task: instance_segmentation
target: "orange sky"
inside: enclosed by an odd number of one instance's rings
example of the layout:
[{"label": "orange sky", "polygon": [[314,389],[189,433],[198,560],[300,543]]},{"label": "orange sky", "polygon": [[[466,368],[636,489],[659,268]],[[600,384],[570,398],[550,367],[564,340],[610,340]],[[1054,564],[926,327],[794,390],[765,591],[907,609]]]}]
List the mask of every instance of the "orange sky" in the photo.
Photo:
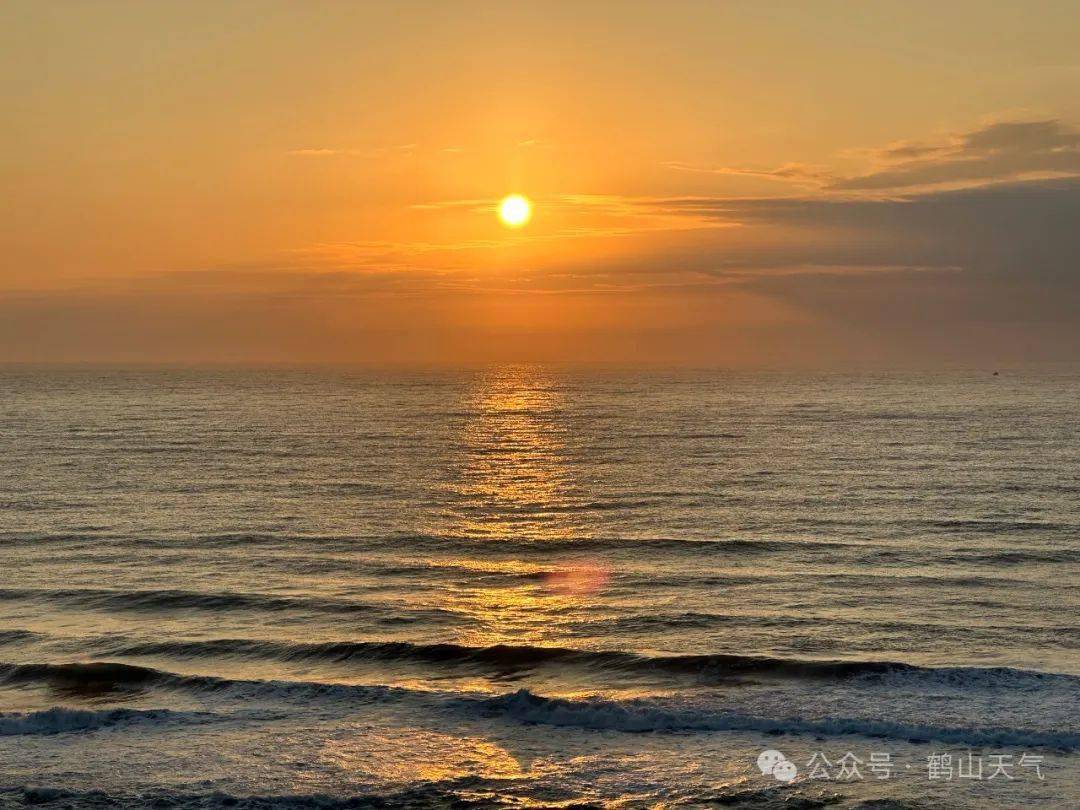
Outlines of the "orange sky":
[{"label": "orange sky", "polygon": [[[728,3],[706,2],[484,3],[86,2],[75,4],[8,2],[0,9],[0,65],[8,120],[1,132],[0,361],[473,363],[494,360],[573,360],[750,366],[1054,360],[1071,358],[1080,344],[1076,240],[1071,233],[1080,198],[1080,67],[1074,45],[1080,9],[1062,3]],[[518,231],[501,226],[492,209],[507,192],[526,193],[536,204],[533,221]]]}]

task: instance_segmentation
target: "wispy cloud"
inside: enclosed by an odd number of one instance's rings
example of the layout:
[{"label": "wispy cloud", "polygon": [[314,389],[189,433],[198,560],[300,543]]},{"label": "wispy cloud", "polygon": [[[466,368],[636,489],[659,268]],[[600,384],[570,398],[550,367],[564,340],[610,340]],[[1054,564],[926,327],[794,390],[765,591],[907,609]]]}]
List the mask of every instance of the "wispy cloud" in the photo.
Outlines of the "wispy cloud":
[{"label": "wispy cloud", "polygon": [[747,176],[771,179],[826,192],[877,194],[966,187],[1009,181],[1080,176],[1080,129],[1057,119],[1032,121],[1000,121],[952,135],[939,141],[900,141],[879,148],[847,150],[844,155],[870,161],[871,167],[860,174],[844,175],[823,167],[789,162],[773,168],[726,166],[699,166],[676,161],[665,163],[667,167],[678,171],[727,176]]},{"label": "wispy cloud", "polygon": [[[286,154],[291,156],[306,157],[316,157],[348,156],[375,159],[391,156],[412,156],[418,149],[418,143],[404,143],[395,145],[361,148],[313,147],[305,147],[288,150]],[[455,151],[450,148],[442,151]]]},{"label": "wispy cloud", "polygon": [[291,156],[310,157],[321,157],[346,154],[347,150],[327,148],[300,148],[290,150],[286,153]]},{"label": "wispy cloud", "polygon": [[878,165],[874,170],[860,175],[836,178],[825,185],[827,189],[850,191],[869,191],[979,184],[1040,177],[1066,177],[1080,175],[1080,130],[1056,119],[1036,121],[1003,121],[955,135],[942,143],[901,143],[885,147],[876,154]]},{"label": "wispy cloud", "polygon": [[832,178],[827,170],[821,167],[797,163],[790,163],[774,168],[735,167],[731,166],[700,166],[674,161],[669,161],[663,165],[678,171],[694,173],[733,176],[751,176],[800,183],[810,186],[821,186]]},{"label": "wispy cloud", "polygon": [[419,144],[410,142],[401,144],[377,147],[369,151],[367,155],[375,158],[387,156],[411,156],[418,150]]}]

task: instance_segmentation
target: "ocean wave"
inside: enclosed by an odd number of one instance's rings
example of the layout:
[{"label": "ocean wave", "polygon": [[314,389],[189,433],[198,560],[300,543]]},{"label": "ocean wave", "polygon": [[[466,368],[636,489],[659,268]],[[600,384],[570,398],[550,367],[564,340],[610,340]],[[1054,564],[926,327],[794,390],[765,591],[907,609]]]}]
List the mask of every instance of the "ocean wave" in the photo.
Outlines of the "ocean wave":
[{"label": "ocean wave", "polygon": [[[626,635],[633,636],[646,633],[664,632],[679,628],[702,629],[722,627],[745,628],[762,628],[790,631],[800,628],[815,630],[844,628],[844,638],[838,639],[834,649],[856,649],[852,639],[856,633],[911,633],[937,629],[941,631],[992,642],[1004,633],[1023,633],[1047,645],[1068,646],[1080,639],[1080,627],[1063,624],[1048,624],[1033,628],[1010,624],[974,624],[961,628],[951,624],[899,619],[881,620],[870,618],[845,618],[814,616],[783,616],[764,614],[719,613],[692,611],[635,613],[607,618],[589,618],[565,623],[567,629],[589,636]],[[808,641],[814,636],[801,636],[801,641]]]},{"label": "ocean wave", "polygon": [[[396,533],[374,536],[272,532],[183,535],[155,537],[89,534],[8,532],[0,535],[0,540],[12,545],[73,544],[87,543],[97,550],[106,545],[121,548],[159,548],[189,551],[193,548],[285,547],[293,551],[299,548],[310,548],[326,552],[346,552],[388,550],[398,551],[405,546],[414,547],[419,551],[468,552],[472,554],[512,554],[523,550],[536,555],[565,555],[569,549],[575,553],[632,552],[664,552],[721,555],[828,549],[854,549],[877,548],[867,543],[809,538],[704,538],[604,536],[576,538],[560,542],[517,536],[498,537],[478,542],[474,536],[449,534]],[[613,508],[596,501],[583,507],[587,509]],[[567,508],[571,511],[584,508],[576,504]],[[638,500],[630,504],[640,506],[645,502]],[[553,511],[546,506],[539,511]]]},{"label": "ocean wave", "polygon": [[0,712],[0,736],[44,735],[95,730],[139,723],[207,722],[219,716],[206,712],[181,712],[164,709],[148,709],[116,708],[104,710],[89,710],[61,707],[55,707],[50,709],[30,712]]},{"label": "ocean wave", "polygon": [[725,712],[711,713],[698,707],[684,709],[663,707],[647,699],[618,701],[596,698],[579,700],[546,697],[521,689],[515,692],[482,701],[479,708],[487,714],[505,715],[527,723],[629,732],[740,731],[770,734],[803,734],[831,736],[855,735],[876,738],[902,739],[913,742],[936,741],[960,745],[1049,747],[1067,749],[1080,748],[1080,733],[1001,727],[956,727],[910,724],[863,718],[831,717],[818,718],[770,717]]},{"label": "ocean wave", "polygon": [[1032,563],[1073,563],[1080,562],[1080,549],[1005,549],[998,551],[988,551],[984,549],[976,550],[962,550],[943,559],[947,562],[986,564],[991,565]]},{"label": "ocean wave", "polygon": [[40,637],[39,633],[33,631],[22,629],[10,629],[6,630],[0,630],[0,646],[26,641]]},{"label": "ocean wave", "polygon": [[200,693],[229,693],[238,698],[277,700],[299,698],[306,701],[316,698],[345,699],[352,705],[398,698],[412,693],[406,688],[381,685],[347,684],[309,681],[241,679],[208,675],[186,675],[145,666],[113,662],[0,664],[0,685],[46,684],[68,693],[86,693],[95,695],[150,690],[154,689]]},{"label": "ocean wave", "polygon": [[[413,808],[452,807],[497,808],[573,808],[577,810],[598,810],[613,806],[610,799],[597,798],[594,790],[580,796],[568,788],[562,789],[558,800],[552,797],[550,788],[542,788],[538,798],[531,799],[507,788],[506,782],[470,776],[463,778],[424,782],[400,790],[336,795],[323,793],[246,795],[219,791],[204,793],[183,792],[162,788],[140,793],[122,793],[90,788],[85,790],[29,785],[0,787],[0,800],[8,798],[17,806],[62,807],[166,807],[181,810],[206,810],[210,808],[234,808],[241,810],[381,810],[391,807]],[[844,797],[833,789],[780,786],[746,789],[737,783],[686,797],[692,805],[753,807],[762,810],[782,810],[822,808],[837,804]],[[851,806],[859,810],[926,810],[929,805],[913,800],[891,799],[871,799]]]},{"label": "ocean wave", "polygon": [[[825,716],[811,717],[743,713],[702,704],[700,693],[690,702],[670,697],[648,697],[624,699],[547,697],[525,689],[494,696],[481,693],[428,691],[399,686],[284,680],[248,680],[205,675],[186,675],[128,664],[100,663],[0,665],[0,684],[42,682],[66,688],[93,690],[96,695],[106,690],[157,689],[213,694],[239,700],[266,700],[277,706],[288,701],[310,709],[313,701],[332,701],[351,710],[366,704],[407,701],[433,709],[471,713],[486,717],[504,716],[520,722],[622,732],[705,732],[738,731],[771,734],[787,733],[826,736],[859,736],[983,746],[1037,746],[1073,750],[1080,749],[1080,732],[1064,729],[1021,728],[1004,726],[947,726],[868,717]],[[44,712],[0,715],[0,734],[35,734],[88,729],[133,722],[205,722],[221,716],[208,713],[118,709],[95,711],[52,709]],[[970,679],[958,683],[967,690],[973,686]]]},{"label": "ocean wave", "polygon": [[969,530],[990,533],[1010,533],[1020,531],[1030,531],[1047,530],[1058,531],[1074,528],[1073,526],[1056,522],[1025,521],[1021,520],[987,520],[965,519],[947,519],[931,521],[927,524],[932,528],[950,530],[954,529]]},{"label": "ocean wave", "polygon": [[718,439],[725,440],[743,438],[743,434],[727,432],[686,432],[674,431],[672,432],[647,432],[627,434],[627,438],[632,437],[636,439],[661,439],[684,440],[714,440]]},{"label": "ocean wave", "polygon": [[877,679],[902,677],[908,682],[918,680],[943,685],[970,685],[984,688],[1021,686],[1035,688],[1057,683],[1080,689],[1080,676],[1004,667],[928,667],[886,660],[834,660],[783,658],[720,653],[653,656],[618,650],[592,650],[524,645],[498,645],[479,647],[450,643],[421,644],[403,641],[343,641],[291,643],[251,639],[222,639],[120,643],[105,639],[101,651],[119,657],[166,656],[203,659],[221,656],[299,662],[315,661],[333,663],[396,661],[453,666],[480,667],[497,673],[510,674],[540,667],[571,666],[611,672],[691,676],[708,681],[758,677],[793,679]]},{"label": "ocean wave", "polygon": [[[208,810],[212,808],[231,808],[235,810],[381,810],[394,807],[419,809],[441,807],[572,807],[581,810],[601,810],[609,804],[583,798],[570,802],[524,802],[511,792],[501,796],[506,784],[477,777],[468,777],[461,780],[441,780],[437,782],[423,782],[403,789],[338,795],[325,793],[269,794],[246,795],[226,792],[193,793],[161,788],[144,792],[118,792],[89,788],[84,790],[34,785],[0,786],[0,806],[7,808],[9,800],[16,806],[54,807],[135,808],[160,807],[182,810]],[[476,792],[482,788],[484,796],[479,800]]]},{"label": "ocean wave", "polygon": [[155,683],[164,673],[147,667],[117,662],[90,662],[86,663],[0,663],[0,684],[48,683],[64,687],[95,689],[106,689],[143,686]]},{"label": "ocean wave", "polygon": [[364,615],[374,619],[396,623],[407,620],[422,621],[452,620],[458,623],[466,618],[455,613],[437,608],[416,609],[407,611],[391,606],[314,597],[292,597],[253,593],[212,593],[181,590],[156,590],[128,591],[101,589],[7,589],[0,589],[0,601],[44,601],[77,607],[118,611],[217,610],[258,610],[274,612],[296,611],[348,615]]}]

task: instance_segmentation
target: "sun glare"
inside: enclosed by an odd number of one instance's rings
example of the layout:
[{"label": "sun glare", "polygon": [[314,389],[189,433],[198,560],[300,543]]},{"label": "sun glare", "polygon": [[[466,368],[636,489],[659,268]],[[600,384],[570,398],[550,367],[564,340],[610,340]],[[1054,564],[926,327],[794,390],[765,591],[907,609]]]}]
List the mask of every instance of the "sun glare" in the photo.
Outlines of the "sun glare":
[{"label": "sun glare", "polygon": [[532,203],[525,197],[519,194],[513,194],[503,198],[498,207],[498,215],[501,221],[509,227],[516,228],[524,226],[530,219],[532,214]]}]

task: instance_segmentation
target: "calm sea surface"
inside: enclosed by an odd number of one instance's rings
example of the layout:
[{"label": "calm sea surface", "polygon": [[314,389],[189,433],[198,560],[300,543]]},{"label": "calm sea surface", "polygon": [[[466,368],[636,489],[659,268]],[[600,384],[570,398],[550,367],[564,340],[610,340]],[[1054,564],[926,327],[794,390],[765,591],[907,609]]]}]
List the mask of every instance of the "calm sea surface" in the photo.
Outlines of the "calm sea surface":
[{"label": "calm sea surface", "polygon": [[[281,806],[462,803],[456,806],[681,805],[896,807],[1077,807],[1080,796],[1080,375],[980,372],[859,376],[591,371],[512,366],[452,373],[7,368],[0,377],[0,803]],[[755,762],[764,749],[780,750],[799,772],[790,784],[761,773]],[[856,777],[837,763],[849,753],[863,763]],[[949,776],[931,763],[951,755]]]}]

